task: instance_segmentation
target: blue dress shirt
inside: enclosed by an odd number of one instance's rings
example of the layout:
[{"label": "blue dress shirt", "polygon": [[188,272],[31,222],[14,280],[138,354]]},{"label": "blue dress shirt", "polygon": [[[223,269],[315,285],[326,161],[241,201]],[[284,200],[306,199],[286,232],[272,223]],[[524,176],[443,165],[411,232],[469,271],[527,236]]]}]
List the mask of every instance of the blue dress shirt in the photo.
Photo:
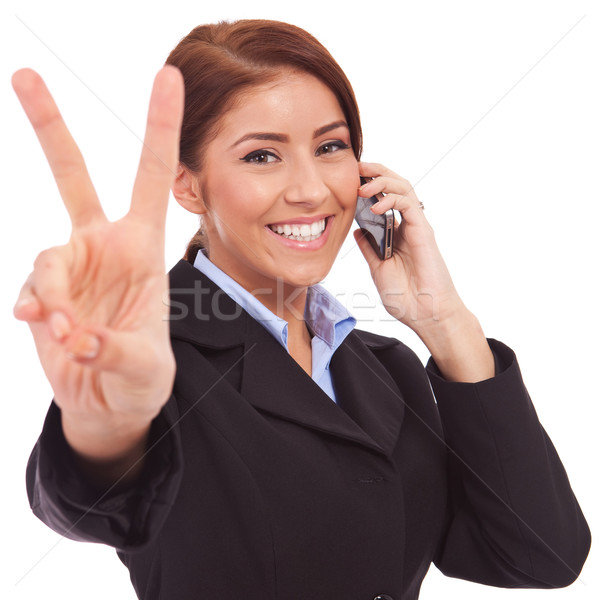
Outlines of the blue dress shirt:
[{"label": "blue dress shirt", "polygon": [[[312,353],[312,378],[331,399],[337,401],[329,367],[330,361],[335,351],[356,325],[356,321],[341,303],[319,284],[308,288],[304,317],[313,336],[311,341]],[[193,265],[210,279],[256,320],[263,325],[284,348],[289,352],[287,343],[288,323],[265,307],[258,299],[210,261],[203,251],[199,251]]]}]

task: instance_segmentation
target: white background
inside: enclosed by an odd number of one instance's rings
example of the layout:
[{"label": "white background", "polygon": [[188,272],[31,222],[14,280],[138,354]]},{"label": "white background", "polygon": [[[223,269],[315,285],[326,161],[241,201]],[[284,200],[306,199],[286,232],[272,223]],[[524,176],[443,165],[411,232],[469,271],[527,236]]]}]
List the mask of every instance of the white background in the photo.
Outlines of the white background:
[{"label": "white background", "polygon": [[[353,82],[363,117],[366,160],[383,162],[414,183],[464,301],[481,321],[488,336],[500,338],[515,349],[539,415],[559,451],[593,533],[600,518],[598,392],[595,383],[598,366],[598,205],[600,201],[600,29],[598,5],[590,1],[430,1],[412,2],[305,0],[290,3],[219,1],[78,2],[4,1],[0,21],[0,114],[2,187],[0,332],[3,393],[0,573],[1,598],[134,599],[127,573],[110,548],[62,540],[31,515],[25,493],[24,472],[28,455],[39,433],[51,396],[26,326],[11,318],[12,305],[38,251],[67,241],[70,225],[37,141],[10,87],[10,74],[20,67],[31,66],[43,74],[84,154],[107,213],[115,219],[126,211],[143,133],[148,96],[153,76],[177,41],[197,24],[224,19],[260,17],[291,21],[316,35],[332,52]],[[363,327],[404,339],[426,360],[427,351],[413,335],[378,308],[360,308],[376,301],[366,266],[350,238],[325,284],[350,306]],[[600,597],[600,558],[594,548],[579,581],[568,589],[554,592],[498,590],[445,578],[433,567],[424,584],[421,598],[553,598],[590,599]],[[167,266],[176,263],[196,226],[196,219],[172,202],[168,222]],[[365,292],[362,296],[352,304],[352,292]]]}]

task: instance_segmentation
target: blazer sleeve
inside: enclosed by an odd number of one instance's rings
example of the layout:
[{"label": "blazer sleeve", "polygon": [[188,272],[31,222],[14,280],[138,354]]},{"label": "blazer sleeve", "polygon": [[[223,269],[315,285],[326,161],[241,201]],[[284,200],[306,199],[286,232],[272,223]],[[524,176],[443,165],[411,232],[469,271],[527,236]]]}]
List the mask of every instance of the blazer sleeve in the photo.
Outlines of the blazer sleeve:
[{"label": "blazer sleeve", "polygon": [[567,476],[554,447],[540,423],[523,382],[515,355],[508,347],[494,340],[488,340],[496,360],[496,377],[475,384],[446,382],[431,359],[427,368],[440,413],[448,448],[449,498],[446,531],[434,562],[444,574],[494,586],[551,588],[569,585],[578,577],[590,547],[590,531],[570,486]]},{"label": "blazer sleeve", "polygon": [[140,476],[135,483],[125,489],[99,489],[89,483],[77,466],[71,449],[63,436],[60,410],[54,402],[50,406],[42,432],[32,452],[27,466],[26,479],[29,501],[34,514],[56,532],[72,540],[103,543],[125,552],[132,552],[144,548],[159,531],[167,516],[179,489],[183,470],[182,452],[178,433],[176,405],[172,397],[152,424],[144,467]]}]

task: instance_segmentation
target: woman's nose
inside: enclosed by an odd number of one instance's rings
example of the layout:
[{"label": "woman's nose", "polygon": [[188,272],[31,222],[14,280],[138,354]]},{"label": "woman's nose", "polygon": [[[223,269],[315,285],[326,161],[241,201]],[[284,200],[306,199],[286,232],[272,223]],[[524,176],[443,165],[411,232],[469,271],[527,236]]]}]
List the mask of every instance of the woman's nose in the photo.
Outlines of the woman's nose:
[{"label": "woman's nose", "polygon": [[290,175],[284,195],[286,202],[293,204],[303,204],[309,207],[317,206],[323,203],[329,196],[329,189],[318,169],[312,168],[302,168],[294,170]]}]

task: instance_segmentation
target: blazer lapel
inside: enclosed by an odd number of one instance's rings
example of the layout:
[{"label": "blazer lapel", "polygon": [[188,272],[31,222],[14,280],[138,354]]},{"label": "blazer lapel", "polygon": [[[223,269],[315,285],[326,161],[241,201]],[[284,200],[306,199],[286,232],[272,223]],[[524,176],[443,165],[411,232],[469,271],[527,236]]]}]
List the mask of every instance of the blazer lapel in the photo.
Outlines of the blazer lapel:
[{"label": "blazer lapel", "polygon": [[306,427],[362,444],[379,452],[383,452],[381,445],[373,439],[313,381],[310,377],[266,330],[254,320],[249,320],[247,331],[246,349],[244,357],[241,394],[257,409]]},{"label": "blazer lapel", "polygon": [[393,451],[396,445],[404,417],[405,403],[402,394],[392,376],[376,357],[373,351],[397,344],[396,340],[379,341],[374,338],[367,344],[361,338],[359,333],[355,331],[350,334],[334,354],[330,366],[335,386],[338,403],[383,450],[388,457]]},{"label": "blazer lapel", "polygon": [[170,329],[171,337],[179,339],[212,349],[223,349],[243,345],[245,341],[246,322],[252,320],[247,313],[210,279],[185,260],[180,260],[170,272]]}]

